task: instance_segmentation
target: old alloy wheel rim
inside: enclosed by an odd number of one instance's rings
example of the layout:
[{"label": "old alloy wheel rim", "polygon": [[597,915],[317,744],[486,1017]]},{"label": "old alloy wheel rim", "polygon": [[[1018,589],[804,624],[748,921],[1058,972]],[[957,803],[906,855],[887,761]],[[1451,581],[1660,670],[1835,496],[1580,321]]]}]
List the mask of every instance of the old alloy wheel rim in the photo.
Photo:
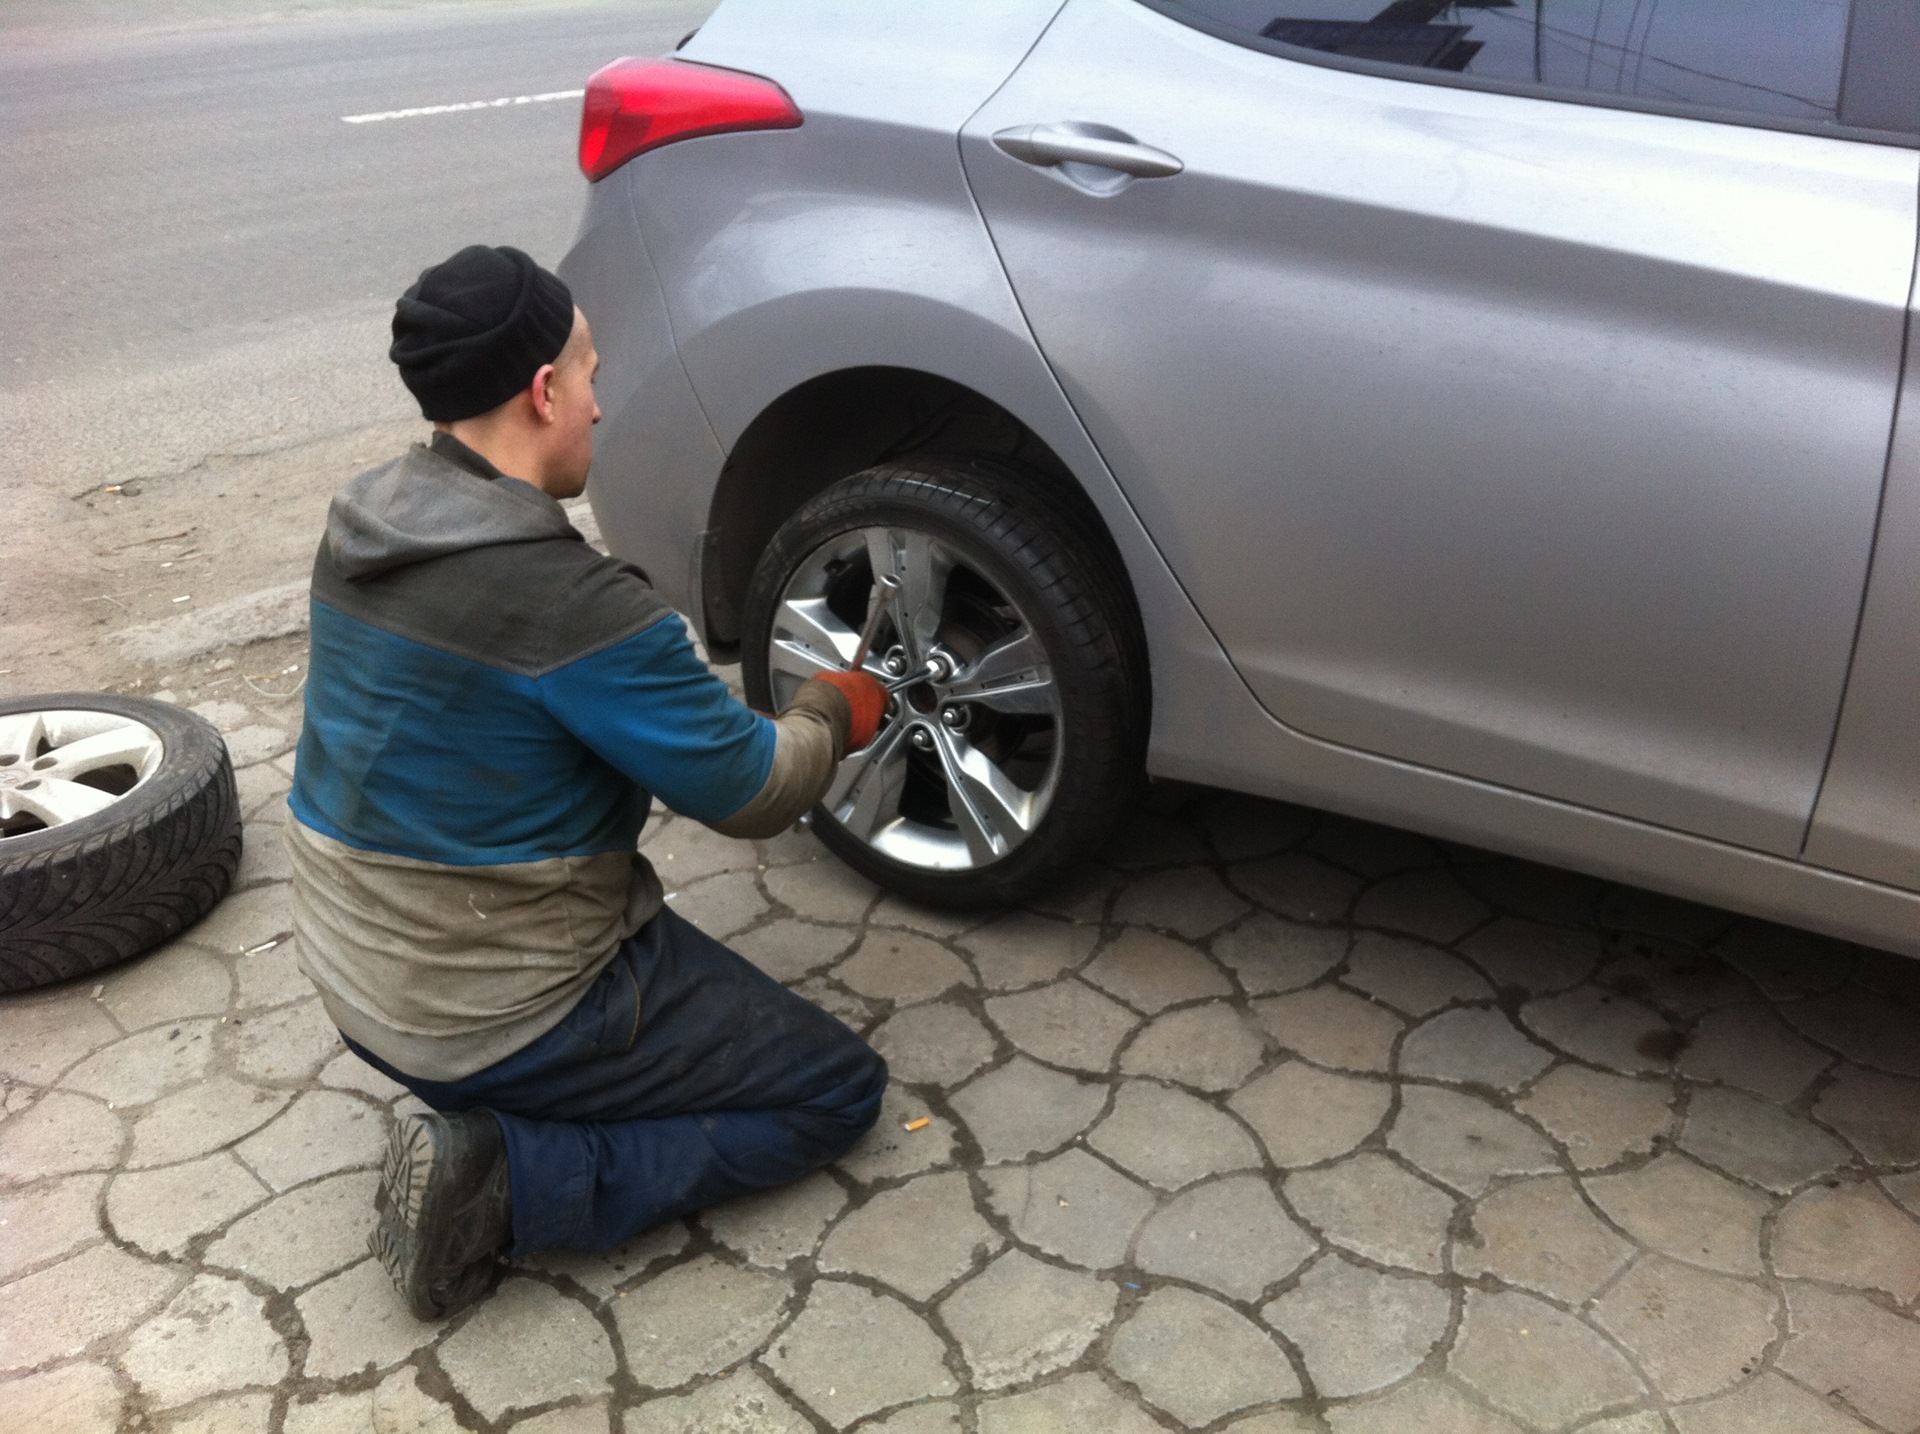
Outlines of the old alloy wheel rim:
[{"label": "old alloy wheel rim", "polygon": [[901,584],[863,666],[884,681],[933,666],[933,675],[897,693],[872,745],[845,760],[821,805],[848,834],[904,866],[935,871],[970,871],[1004,859],[1032,836],[1055,797],[1061,765],[1061,705],[1055,674],[1029,617],[996,581],[943,540],[909,526],[889,525],[851,530],[820,545],[797,565],[774,612],[768,655],[770,683],[777,708],[784,708],[801,682],[821,671],[851,666],[876,573],[891,573]]},{"label": "old alloy wheel rim", "polygon": [[157,732],[137,720],[101,710],[53,709],[0,716],[0,842],[63,826],[108,809],[147,781],[160,768],[166,747]]}]

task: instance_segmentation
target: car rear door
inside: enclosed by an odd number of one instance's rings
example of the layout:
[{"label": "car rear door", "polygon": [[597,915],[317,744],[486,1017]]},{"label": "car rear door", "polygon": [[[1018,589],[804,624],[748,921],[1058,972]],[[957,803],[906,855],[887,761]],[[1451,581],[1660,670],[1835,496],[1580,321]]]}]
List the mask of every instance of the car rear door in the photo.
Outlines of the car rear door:
[{"label": "car rear door", "polygon": [[[1776,106],[1749,125],[1691,117],[1651,92],[1684,89],[1690,50],[1582,39],[1595,104],[1471,87],[1474,50],[1540,9],[1394,4],[1406,36],[1337,20],[1355,6],[1250,0],[1071,0],[1013,77],[965,127],[961,149],[969,180],[1037,340],[1122,487],[1246,681],[1273,716],[1319,738],[1780,854],[1799,854],[1833,735],[1872,545],[1898,377],[1920,173],[1913,150],[1803,115],[1763,64],[1707,92],[1721,109]],[[1764,27],[1794,10],[1812,110],[1837,88],[1846,14],[1723,0],[1701,11]],[[1573,5],[1545,6],[1540,75],[1580,74],[1564,38]],[[1338,51],[1310,54],[1256,39],[1261,27]],[[1437,72],[1373,63],[1422,51]]]}]

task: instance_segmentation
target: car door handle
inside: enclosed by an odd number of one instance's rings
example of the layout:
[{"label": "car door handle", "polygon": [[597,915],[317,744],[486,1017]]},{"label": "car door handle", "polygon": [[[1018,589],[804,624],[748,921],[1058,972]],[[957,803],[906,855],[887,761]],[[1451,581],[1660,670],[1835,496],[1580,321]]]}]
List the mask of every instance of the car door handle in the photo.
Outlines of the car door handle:
[{"label": "car door handle", "polygon": [[1049,167],[1068,162],[1102,167],[1141,178],[1171,177],[1184,171],[1183,162],[1168,152],[1135,141],[1131,135],[1109,126],[1080,122],[1022,125],[994,133],[993,144],[1011,157],[1031,165]]}]

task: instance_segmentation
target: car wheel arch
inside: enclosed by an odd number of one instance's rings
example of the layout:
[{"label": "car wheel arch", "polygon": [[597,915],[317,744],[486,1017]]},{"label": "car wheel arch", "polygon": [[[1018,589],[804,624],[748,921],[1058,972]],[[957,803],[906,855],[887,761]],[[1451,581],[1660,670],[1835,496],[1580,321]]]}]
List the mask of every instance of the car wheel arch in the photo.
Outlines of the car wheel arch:
[{"label": "car wheel arch", "polygon": [[1081,512],[1107,546],[1107,557],[1126,571],[1118,545],[1082,480],[1028,422],[1002,404],[967,385],[923,370],[883,364],[836,369],[793,385],[763,407],[734,441],[713,490],[700,564],[698,595],[709,646],[717,656],[731,656],[738,644],[744,601],[756,564],[779,527],[810,498],[838,480],[882,462],[929,453],[985,454],[1016,464],[1038,486]]}]

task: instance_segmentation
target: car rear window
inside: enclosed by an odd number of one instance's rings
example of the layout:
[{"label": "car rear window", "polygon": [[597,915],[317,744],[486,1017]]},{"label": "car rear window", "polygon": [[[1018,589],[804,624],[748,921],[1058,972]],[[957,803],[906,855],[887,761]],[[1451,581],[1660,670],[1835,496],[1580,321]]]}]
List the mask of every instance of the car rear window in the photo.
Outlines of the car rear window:
[{"label": "car rear window", "polygon": [[[1844,122],[1843,85],[1854,0],[1464,0],[1147,0],[1151,7],[1225,37],[1304,58],[1322,56],[1362,68],[1411,71],[1613,102],[1759,116],[1818,125]],[[1920,7],[1907,0],[1862,0],[1862,10],[1900,12],[1909,20]]]}]

